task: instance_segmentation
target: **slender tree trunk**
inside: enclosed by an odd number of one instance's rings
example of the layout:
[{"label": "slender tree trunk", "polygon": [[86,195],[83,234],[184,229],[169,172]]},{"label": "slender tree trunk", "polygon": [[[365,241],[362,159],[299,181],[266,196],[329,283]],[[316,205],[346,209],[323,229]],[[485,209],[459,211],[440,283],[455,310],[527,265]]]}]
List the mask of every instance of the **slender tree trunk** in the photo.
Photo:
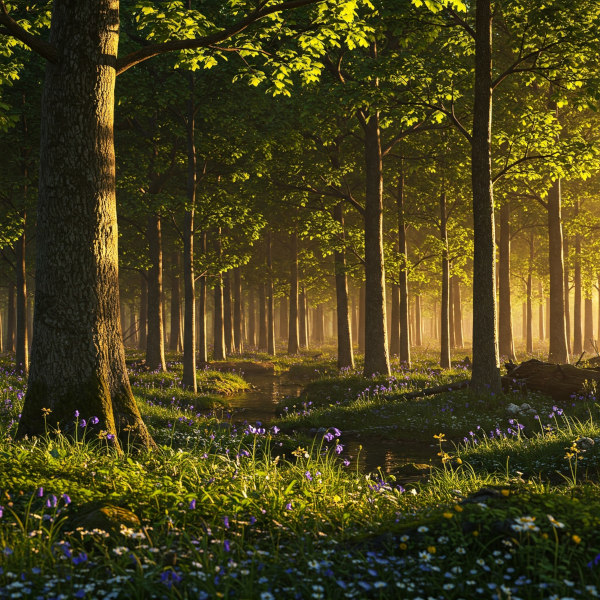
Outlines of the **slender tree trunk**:
[{"label": "slender tree trunk", "polygon": [[253,287],[248,287],[248,344],[250,348],[256,348],[256,319],[255,296],[255,292]]},{"label": "slender tree trunk", "polygon": [[240,268],[238,267],[233,270],[233,291],[234,309],[233,313],[234,337],[234,344],[238,353],[243,352],[242,331],[242,289]]},{"label": "slender tree trunk", "polygon": [[[354,363],[350,322],[345,251],[334,251],[334,268],[336,288],[337,338],[337,348],[338,352],[337,365],[339,369],[346,368],[354,368]],[[340,203],[334,207],[334,219],[340,224],[342,232],[342,239],[344,239],[344,220],[343,205]]]},{"label": "slender tree trunk", "polygon": [[540,341],[545,341],[545,329],[544,306],[544,299],[542,282],[538,281],[539,306],[538,317],[538,332]]},{"label": "slender tree trunk", "polygon": [[[115,165],[113,129],[115,69],[118,41],[118,2],[114,0],[87,2],[54,0],[49,41],[57,49],[60,60],[47,63],[42,103],[39,193],[37,216],[34,332],[27,392],[17,435],[43,435],[47,427],[59,422],[63,431],[67,433],[73,422],[73,412],[78,409],[82,418],[97,416],[102,430],[139,446],[150,447],[154,444],[142,420],[129,384],[119,317],[118,246],[115,188]],[[47,419],[42,418],[42,407],[53,410]]]},{"label": "slender tree trunk", "polygon": [[434,301],[433,311],[434,329],[433,328],[434,334],[433,332],[434,338],[435,340],[439,340],[439,328],[438,326],[440,321],[438,317],[438,309],[437,300]]},{"label": "slender tree trunk", "polygon": [[593,314],[592,291],[590,287],[587,291],[585,299],[584,320],[584,350],[589,353],[593,351],[594,347],[594,333]]},{"label": "slender tree trunk", "polygon": [[567,341],[567,347],[570,355],[572,350],[571,320],[570,309],[570,284],[569,261],[569,245],[567,236],[564,236],[563,249],[565,261],[564,268],[564,284],[563,284],[565,299],[565,321]]},{"label": "slender tree trunk", "polygon": [[510,203],[507,201],[502,204],[500,211],[500,231],[498,268],[499,274],[499,351],[500,355],[513,362],[516,360],[515,356],[513,335],[512,316],[510,272],[510,245]]},{"label": "slender tree trunk", "polygon": [[365,337],[366,333],[365,326],[365,297],[366,295],[365,284],[362,284],[360,288],[359,297],[359,320],[358,341],[359,351],[364,353],[365,349]]},{"label": "slender tree trunk", "polygon": [[[183,387],[196,392],[197,388],[196,365],[196,335],[205,337],[204,313],[204,308],[206,289],[205,277],[201,282],[201,289],[204,293],[200,301],[200,331],[197,332],[196,313],[196,300],[194,262],[194,222],[195,214],[192,207],[183,216],[183,261],[184,283],[184,320],[183,343],[183,372],[182,383]],[[190,155],[188,158],[188,199],[194,201],[195,197],[195,174],[191,173]],[[207,359],[206,352],[206,342],[204,338],[200,346],[200,353],[204,352],[204,356],[199,356],[200,360]],[[190,100],[190,112],[193,106]],[[193,145],[193,139],[187,143]],[[193,155],[195,165],[195,149]]]},{"label": "slender tree trunk", "polygon": [[307,348],[307,324],[306,303],[306,296],[305,287],[301,285],[299,295],[299,344],[300,348]]},{"label": "slender tree trunk", "polygon": [[325,335],[324,318],[324,314],[323,305],[319,304],[315,310],[315,341],[321,345],[324,341]]},{"label": "slender tree trunk", "polygon": [[147,344],[147,323],[148,319],[147,314],[148,299],[147,284],[147,272],[141,274],[140,302],[139,319],[139,343],[138,348],[145,351]]},{"label": "slender tree trunk", "polygon": [[532,230],[529,240],[529,253],[528,272],[526,294],[527,312],[526,349],[528,354],[533,354],[533,315],[532,298],[534,255],[534,234]]},{"label": "slender tree trunk", "polygon": [[260,352],[268,352],[267,333],[267,320],[266,297],[266,283],[259,283],[259,337],[258,348]]},{"label": "slender tree trunk", "polygon": [[16,318],[15,291],[15,284],[11,280],[8,284],[7,305],[6,346],[6,350],[10,352],[15,352],[15,340]]},{"label": "slender tree trunk", "polygon": [[271,232],[267,231],[267,246],[266,250],[267,268],[266,300],[267,302],[267,352],[271,355],[275,355],[276,349],[275,341],[274,304],[274,298],[272,256]]},{"label": "slender tree trunk", "polygon": [[355,289],[352,295],[352,324],[351,329],[353,337],[353,344],[358,345],[359,320],[359,316],[358,312],[359,310],[358,303],[359,305],[357,293]]},{"label": "slender tree trunk", "polygon": [[170,276],[171,290],[171,304],[170,325],[169,348],[172,352],[178,352],[181,348],[180,331],[181,309],[180,286],[179,278],[180,264],[180,259],[179,252],[173,252],[171,255],[171,272]]},{"label": "slender tree trunk", "polygon": [[223,300],[224,322],[224,331],[226,350],[228,356],[236,351],[233,345],[233,320],[231,294],[231,281],[230,272],[227,271],[222,274],[223,288]]},{"label": "slender tree trunk", "polygon": [[445,192],[440,195],[440,238],[442,242],[442,259],[441,261],[442,273],[441,310],[441,319],[440,323],[441,341],[441,347],[440,366],[443,368],[450,368],[451,364],[450,351],[450,325],[449,320],[450,316],[449,279],[449,271],[448,248],[446,197]]},{"label": "slender tree trunk", "polygon": [[452,350],[456,348],[455,336],[454,313],[454,288],[452,284],[452,278],[450,276],[448,293],[449,297],[449,315],[448,319],[449,323],[450,341],[450,349]]},{"label": "slender tree trunk", "polygon": [[455,344],[456,348],[461,349],[464,347],[463,320],[462,315],[462,298],[459,278],[456,275],[452,277],[451,285],[453,290],[454,308],[453,318],[455,333]]},{"label": "slender tree trunk", "polygon": [[574,296],[573,325],[573,353],[576,357],[580,356],[583,350],[582,325],[582,289],[581,266],[581,240],[579,235],[576,234],[574,248],[575,252],[574,261]]},{"label": "slender tree trunk", "polygon": [[398,356],[400,349],[400,329],[399,318],[400,306],[399,308],[400,300],[400,287],[396,284],[392,284],[391,291],[391,314],[390,337],[390,343],[389,350],[391,356]]},{"label": "slender tree trunk", "polygon": [[[208,345],[207,322],[208,285],[206,275],[202,275],[199,280],[199,290],[197,306],[198,334],[198,350],[197,359],[199,363],[203,365],[208,363]],[[200,235],[201,252],[205,255],[207,251],[207,236],[205,231]]]},{"label": "slender tree trunk", "polygon": [[398,242],[400,262],[400,269],[398,274],[399,280],[399,358],[401,363],[409,368],[411,363],[409,320],[408,281],[407,271],[408,261],[405,218],[404,211],[404,199],[405,187],[404,172],[402,168],[401,170],[396,198],[397,202],[398,226]]},{"label": "slender tree trunk", "polygon": [[501,389],[496,324],[495,251],[494,201],[491,174],[492,89],[492,23],[491,0],[476,0],[475,37],[475,73],[472,144],[472,178],[474,235],[473,270],[473,365],[471,387],[476,391],[489,391],[499,393]]},{"label": "slender tree trunk", "polygon": [[29,358],[28,345],[27,293],[26,284],[26,243],[25,230],[16,242],[16,358],[16,365],[17,371],[27,375]]},{"label": "slender tree trunk", "polygon": [[[569,363],[569,355],[567,346],[566,333],[563,284],[564,280],[563,242],[562,231],[561,202],[561,182],[560,178],[552,183],[548,196],[548,224],[549,246],[550,294],[549,362]],[[573,346],[576,347],[574,330]]]},{"label": "slender tree trunk", "polygon": [[422,335],[423,334],[422,317],[421,297],[418,293],[415,297],[415,346],[422,346],[423,342]]},{"label": "slender tree trunk", "polygon": [[224,314],[224,307],[222,275],[218,274],[215,281],[214,294],[214,323],[213,358],[218,361],[226,360],[226,344],[225,337]]},{"label": "slender tree trunk", "polygon": [[139,327],[136,314],[134,301],[130,301],[129,306],[129,334],[128,339],[130,347],[134,348],[137,346],[138,328]]},{"label": "slender tree trunk", "polygon": [[289,317],[288,354],[298,354],[299,348],[299,339],[298,306],[299,297],[298,290],[298,241],[296,232],[293,232],[291,236],[290,280],[290,289],[289,300],[290,304]]},{"label": "slender tree trunk", "polygon": [[148,217],[147,232],[147,239],[149,247],[149,256],[151,265],[148,271],[148,329],[146,353],[146,365],[152,370],[166,371],[166,366],[164,354],[164,335],[162,293],[162,254],[161,221],[160,217],[152,214]]},{"label": "slender tree trunk", "polygon": [[282,297],[279,302],[280,332],[280,339],[285,339],[287,334],[288,328],[287,299],[284,297]]},{"label": "slender tree trunk", "polygon": [[390,373],[390,368],[387,343],[384,255],[383,250],[383,183],[382,160],[379,119],[379,115],[376,111],[364,124],[366,177],[365,208],[364,218],[365,222],[365,273],[366,283],[365,310],[365,348],[364,371],[365,376],[370,376],[376,373],[386,375]]}]

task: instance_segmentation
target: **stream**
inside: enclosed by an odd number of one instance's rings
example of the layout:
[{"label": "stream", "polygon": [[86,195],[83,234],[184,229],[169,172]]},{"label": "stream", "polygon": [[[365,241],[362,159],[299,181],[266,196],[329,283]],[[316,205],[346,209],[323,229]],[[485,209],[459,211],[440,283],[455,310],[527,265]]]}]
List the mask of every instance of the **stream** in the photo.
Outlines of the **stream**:
[{"label": "stream", "polygon": [[[344,435],[343,431],[341,441],[344,447],[341,457],[350,460],[349,468],[356,469],[366,473],[375,471],[380,467],[383,473],[397,475],[405,482],[422,478],[429,470],[424,470],[421,474],[415,470],[407,469],[407,465],[416,464],[425,465],[438,462],[436,447],[430,443],[411,440],[394,439],[387,436],[381,437],[373,433],[354,432]],[[229,396],[227,400],[232,413],[232,420],[237,423],[247,422],[253,425],[258,421],[266,425],[276,418],[276,411],[280,400],[285,397],[299,397],[305,384],[291,380],[285,375],[254,375],[248,374],[244,376],[253,388],[242,393]]]}]

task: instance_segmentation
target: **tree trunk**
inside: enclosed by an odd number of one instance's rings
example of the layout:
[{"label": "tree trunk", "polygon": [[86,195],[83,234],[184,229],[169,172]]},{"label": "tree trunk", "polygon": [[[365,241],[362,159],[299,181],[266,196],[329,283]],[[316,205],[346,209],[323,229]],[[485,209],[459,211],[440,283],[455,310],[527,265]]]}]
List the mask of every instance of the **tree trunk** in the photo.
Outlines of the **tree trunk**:
[{"label": "tree trunk", "polygon": [[[567,346],[566,333],[563,284],[564,280],[563,243],[561,208],[561,182],[560,178],[552,183],[548,196],[548,224],[549,246],[550,298],[549,361],[564,364],[569,363],[569,355]],[[574,330],[573,341],[573,346],[576,347]]]},{"label": "tree trunk", "polygon": [[29,358],[28,345],[27,293],[26,286],[26,243],[25,230],[16,242],[16,358],[16,370],[27,375]]},{"label": "tree trunk", "polygon": [[291,236],[290,280],[290,289],[289,300],[290,304],[289,317],[288,352],[288,354],[298,354],[299,350],[299,339],[298,306],[299,295],[298,292],[298,244],[297,233],[293,232]]},{"label": "tree trunk", "polygon": [[162,252],[161,219],[156,214],[148,217],[147,231],[146,235],[149,247],[150,267],[148,271],[148,328],[146,354],[146,365],[152,370],[166,371],[166,366],[164,354],[164,336],[162,290]]},{"label": "tree trunk", "polygon": [[501,392],[501,385],[496,325],[495,251],[494,201],[491,174],[492,87],[492,17],[490,0],[476,0],[475,37],[475,70],[472,145],[472,179],[474,235],[473,270],[473,365],[471,387],[476,391]]},{"label": "tree trunk", "polygon": [[533,353],[533,324],[532,297],[533,274],[534,258],[534,234],[532,230],[529,240],[529,253],[528,272],[526,292],[527,313],[526,332],[526,349],[529,354]]},{"label": "tree trunk", "polygon": [[275,355],[276,349],[275,343],[274,302],[273,274],[272,269],[272,255],[271,232],[267,231],[267,246],[266,250],[267,268],[266,300],[267,304],[267,351],[269,355]]},{"label": "tree trunk", "polygon": [[352,295],[352,323],[351,327],[353,342],[354,345],[358,345],[359,318],[358,309],[359,309],[358,304],[359,304],[357,294],[355,289]]},{"label": "tree trunk", "polygon": [[462,298],[459,278],[456,275],[452,277],[451,283],[453,291],[454,307],[453,319],[455,332],[455,344],[456,348],[461,349],[464,347],[463,320],[462,315]]},{"label": "tree trunk", "polygon": [[[354,363],[350,322],[345,252],[336,250],[334,253],[334,268],[336,288],[337,336],[337,349],[338,351],[337,362],[338,369],[354,367]],[[334,218],[340,225],[342,233],[342,241],[345,236],[344,227],[344,220],[343,205],[340,203],[334,207]]]},{"label": "tree trunk", "polygon": [[135,307],[135,303],[133,300],[129,302],[129,319],[127,340],[123,341],[128,341],[131,348],[135,348],[137,345],[137,340],[138,324],[136,316]]},{"label": "tree trunk", "polygon": [[250,348],[256,348],[256,319],[255,296],[254,287],[248,287],[248,319],[247,342]]},{"label": "tree trunk", "polygon": [[[197,312],[196,316],[198,323],[198,350],[197,359],[199,363],[203,365],[208,362],[208,346],[207,323],[207,310],[208,290],[207,279],[206,275],[202,275],[199,280],[199,292],[197,306]],[[201,251],[205,255],[207,251],[207,236],[205,231],[200,237]]]},{"label": "tree trunk", "polygon": [[449,317],[450,319],[449,276],[448,243],[447,228],[446,196],[444,192],[440,196],[440,238],[442,242],[442,256],[441,265],[442,269],[441,312],[440,330],[441,338],[441,345],[440,366],[443,368],[450,368],[451,364],[450,351],[450,328]]},{"label": "tree trunk", "polygon": [[314,333],[315,341],[319,344],[323,344],[325,336],[324,323],[324,314],[323,305],[319,304],[315,310],[315,335]]},{"label": "tree trunk", "polygon": [[139,322],[139,341],[138,348],[145,351],[147,344],[147,307],[148,303],[147,282],[147,277],[146,272],[141,274],[140,299]]},{"label": "tree trunk", "polygon": [[285,339],[287,334],[288,328],[287,300],[285,297],[282,297],[279,302],[279,319],[280,339]]},{"label": "tree trunk", "polygon": [[540,342],[545,340],[545,329],[544,306],[544,299],[542,282],[538,281],[539,306],[538,315],[538,333]]},{"label": "tree trunk", "polygon": [[592,292],[591,288],[587,290],[585,299],[584,320],[584,350],[589,353],[594,350],[594,336],[593,313]]},{"label": "tree trunk", "polygon": [[365,306],[365,343],[364,376],[370,376],[376,373],[386,375],[390,373],[387,339],[384,257],[383,250],[383,183],[382,160],[379,119],[379,113],[375,112],[364,124],[366,177],[365,206],[364,220],[365,224],[365,283],[366,287]]},{"label": "tree trunk", "polygon": [[365,328],[365,297],[366,295],[365,284],[362,284],[360,288],[359,297],[359,320],[358,339],[358,343],[359,351],[364,353],[365,349],[365,337],[366,333]]},{"label": "tree trunk", "polygon": [[16,318],[15,293],[15,285],[13,281],[9,281],[8,285],[7,304],[6,342],[6,351],[11,352],[15,352],[15,340]]},{"label": "tree trunk", "polygon": [[510,270],[510,205],[508,201],[505,201],[500,208],[500,229],[499,252],[498,268],[499,272],[499,352],[501,356],[505,357],[510,361],[516,361],[514,347],[512,317]]},{"label": "tree trunk", "polygon": [[[582,289],[581,266],[581,240],[579,235],[576,234],[574,248],[575,252],[574,261],[574,295],[573,318],[573,345],[572,347],[574,356],[579,357],[583,350],[582,325]],[[576,213],[578,212],[576,206]]]},{"label": "tree trunk", "polygon": [[180,269],[180,259],[179,252],[173,252],[171,255],[171,272],[170,276],[171,290],[171,306],[170,323],[169,350],[173,352],[177,352],[181,350],[180,330],[181,310],[180,285],[179,279]]},{"label": "tree trunk", "polygon": [[399,314],[400,310],[399,306],[400,302],[400,287],[396,284],[392,284],[391,291],[391,315],[389,351],[391,356],[398,356],[400,348],[400,335]]},{"label": "tree trunk", "polygon": [[266,298],[266,283],[259,283],[259,337],[258,348],[260,352],[268,352],[267,331],[267,321]]},{"label": "tree trunk", "polygon": [[572,350],[571,320],[570,309],[570,284],[569,261],[569,245],[567,236],[564,236],[563,249],[565,262],[564,267],[564,284],[563,284],[565,299],[565,322],[567,341],[567,346],[569,354],[571,354]]},{"label": "tree trunk", "polygon": [[223,302],[224,324],[224,331],[225,343],[227,355],[234,353],[236,351],[233,345],[233,320],[231,296],[231,283],[230,272],[228,270],[222,274],[223,288]]},{"label": "tree trunk", "polygon": [[420,347],[423,343],[422,335],[423,333],[422,316],[421,297],[418,293],[415,297],[415,345]]},{"label": "tree trunk", "polygon": [[401,364],[410,367],[411,361],[410,345],[408,291],[408,277],[407,272],[408,260],[405,219],[404,210],[404,199],[405,185],[403,168],[401,170],[396,198],[397,202],[398,228],[398,244],[400,263],[400,269],[398,274],[399,280],[399,357]]},{"label": "tree trunk", "polygon": [[223,294],[222,275],[218,274],[216,277],[214,291],[214,322],[213,359],[219,361],[226,360],[226,346],[224,320],[224,303]]},{"label": "tree trunk", "polygon": [[[194,268],[194,224],[195,212],[193,208],[195,200],[195,190],[196,186],[195,173],[191,172],[192,165],[195,165],[195,148],[192,135],[193,131],[188,133],[188,199],[191,208],[184,213],[183,220],[183,263],[184,285],[184,320],[183,343],[183,365],[182,386],[195,393],[197,389],[196,360],[196,335],[202,336],[204,334],[200,349],[201,356],[197,357],[203,362],[207,359],[205,334],[204,313],[206,289],[205,277],[201,282],[201,289],[204,295],[200,299],[200,329],[197,333],[196,312],[195,275]],[[193,111],[193,103],[190,99],[189,112]]]},{"label": "tree trunk", "polygon": [[[85,1],[54,0],[49,42],[58,49],[60,61],[47,63],[42,104],[39,194],[37,216],[34,332],[27,392],[17,435],[43,435],[48,425],[60,424],[62,430],[68,432],[73,422],[73,412],[78,409],[82,418],[97,416],[102,430],[140,446],[150,447],[154,444],[142,420],[132,393],[127,372],[119,316],[118,249],[115,189],[115,165],[113,128],[115,68],[118,40],[118,2],[114,0]],[[48,419],[42,418],[42,407],[53,410]]]},{"label": "tree trunk", "polygon": [[242,332],[242,289],[240,268],[236,267],[233,272],[233,302],[234,306],[233,313],[233,324],[234,344],[237,352],[239,353],[243,352]]},{"label": "tree trunk", "polygon": [[455,337],[454,314],[454,288],[452,284],[452,277],[450,277],[448,294],[449,296],[449,317],[448,317],[450,337],[450,347],[451,351],[456,348]]}]

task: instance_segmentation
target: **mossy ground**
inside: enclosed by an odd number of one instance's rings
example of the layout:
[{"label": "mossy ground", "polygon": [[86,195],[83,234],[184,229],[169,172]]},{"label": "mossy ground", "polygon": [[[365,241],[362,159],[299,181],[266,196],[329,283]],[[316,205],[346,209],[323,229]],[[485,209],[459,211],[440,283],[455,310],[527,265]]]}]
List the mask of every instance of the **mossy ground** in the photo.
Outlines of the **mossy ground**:
[{"label": "mossy ground", "polygon": [[[522,429],[510,421],[505,409],[511,397],[473,397],[461,392],[446,395],[439,405],[385,399],[386,390],[371,391],[368,409],[374,422],[391,418],[372,413],[396,402],[406,415],[428,414],[430,431],[447,434],[437,440],[444,462],[426,479],[412,485],[380,471],[368,475],[346,466],[335,450],[347,435],[337,421],[309,445],[271,426],[235,426],[186,405],[159,404],[140,396],[140,407],[160,447],[152,453],[120,456],[90,435],[90,429],[80,426],[76,440],[58,437],[15,443],[11,439],[21,404],[23,381],[4,369],[0,374],[0,506],[0,598],[335,598],[433,598],[443,600],[466,598],[594,598],[600,593],[600,494],[597,465],[600,429],[596,424],[598,408],[593,397],[574,399],[575,406],[556,407],[542,397],[520,398],[538,409],[540,417]],[[98,505],[130,510],[142,521],[139,529],[127,513],[109,508],[104,512],[123,516],[121,532],[108,537],[102,531],[76,525]],[[352,394],[330,408],[334,382],[311,386],[316,411],[346,408],[348,412],[330,413],[331,419],[351,414]],[[461,376],[460,371],[441,374],[421,369],[401,381],[410,389]],[[423,420],[403,423],[405,430],[423,436]],[[330,399],[319,403],[319,395],[330,389]],[[311,415],[289,417],[296,425]],[[498,421],[499,433],[489,428]]]}]

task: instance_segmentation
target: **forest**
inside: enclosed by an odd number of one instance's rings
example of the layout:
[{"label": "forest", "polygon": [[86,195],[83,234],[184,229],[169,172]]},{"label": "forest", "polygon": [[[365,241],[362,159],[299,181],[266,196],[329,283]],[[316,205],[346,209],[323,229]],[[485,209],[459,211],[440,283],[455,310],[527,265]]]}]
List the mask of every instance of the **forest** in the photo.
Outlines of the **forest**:
[{"label": "forest", "polygon": [[423,600],[600,598],[600,44],[600,2],[590,0],[0,0],[0,599],[281,599],[393,598]]}]

